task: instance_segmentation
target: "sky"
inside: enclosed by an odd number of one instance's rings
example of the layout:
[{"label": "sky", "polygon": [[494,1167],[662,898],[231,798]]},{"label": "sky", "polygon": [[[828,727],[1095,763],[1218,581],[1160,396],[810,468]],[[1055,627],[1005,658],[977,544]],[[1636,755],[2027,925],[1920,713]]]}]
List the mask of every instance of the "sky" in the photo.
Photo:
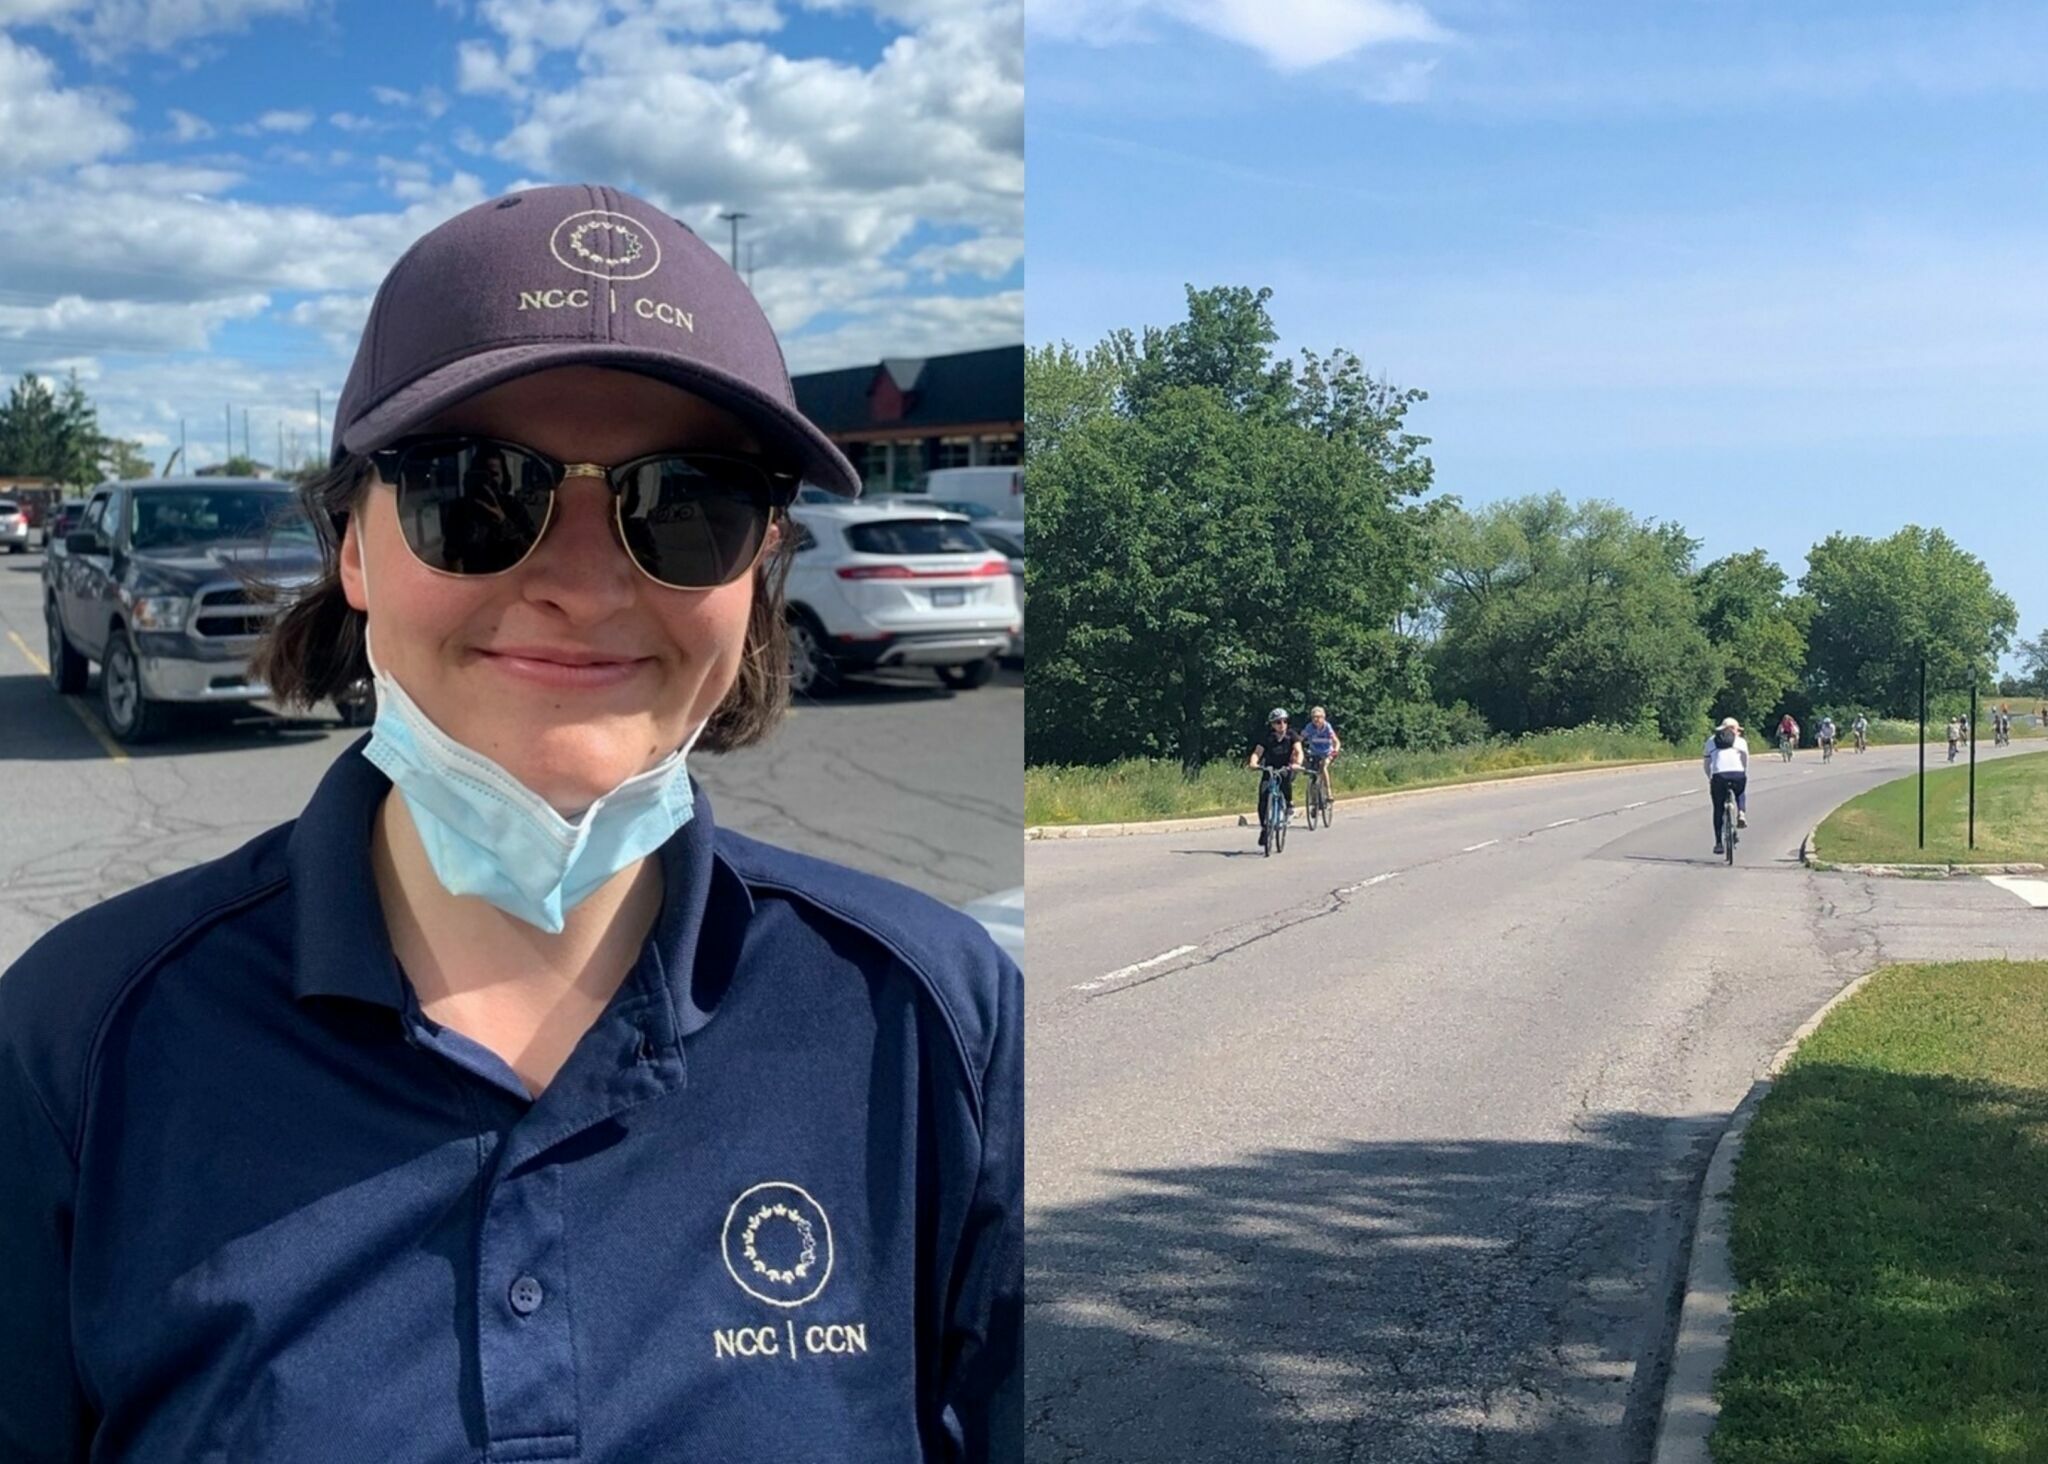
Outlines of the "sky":
[{"label": "sky", "polygon": [[316,401],[331,414],[377,283],[412,240],[469,205],[529,185],[593,180],[637,192],[729,250],[727,212],[742,211],[741,258],[797,372],[1011,343],[1022,339],[1023,100],[1021,0],[0,0],[0,381],[77,371],[110,434],[139,441],[159,468],[185,431],[191,464],[220,461],[231,406],[236,451],[247,412],[249,444],[259,461],[314,455]]},{"label": "sky", "polygon": [[1987,563],[2030,637],[2048,625],[2048,6],[1851,0],[1580,4],[1580,0],[1032,0],[1028,7],[1029,341],[1093,342],[1110,329],[1180,319],[1187,284],[1269,286],[1283,350],[1349,348],[1375,374],[1429,393],[1410,424],[1431,439],[1438,486],[1470,504],[1553,489],[1685,524],[1709,559],[1762,546],[1796,578],[1810,546],[1833,531],[1883,536],[1910,522],[1944,529]]}]

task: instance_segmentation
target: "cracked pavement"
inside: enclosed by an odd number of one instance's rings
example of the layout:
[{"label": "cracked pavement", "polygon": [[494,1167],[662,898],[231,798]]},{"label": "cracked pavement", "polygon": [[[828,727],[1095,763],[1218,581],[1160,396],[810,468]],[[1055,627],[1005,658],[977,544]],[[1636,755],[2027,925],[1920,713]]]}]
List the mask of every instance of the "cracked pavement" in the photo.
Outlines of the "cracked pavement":
[{"label": "cracked pavement", "polygon": [[1281,857],[1262,859],[1251,828],[1030,844],[1025,865],[1032,915],[1027,1024],[1029,1457],[1035,1461],[1340,1460],[1613,1463],[1647,1460],[1695,1203],[1710,1148],[1752,1080],[1806,1017],[1853,977],[1890,960],[2048,956],[2048,917],[1978,879],[1915,881],[1808,872],[1796,859],[1801,840],[1830,807],[1912,766],[1910,748],[1752,764],[1752,823],[1732,871],[1714,857],[1704,778],[1694,763],[1475,787],[1395,802],[1343,805],[1333,830],[1295,831]]},{"label": "cracked pavement", "polygon": [[[113,761],[78,716],[50,690],[36,663],[45,646],[39,596],[40,555],[0,558],[0,971],[53,924],[122,890],[231,850],[298,812],[330,762],[362,735],[323,717],[287,719],[262,710],[196,720],[186,733]],[[723,826],[909,883],[953,905],[1022,883],[1022,676],[1006,670],[988,687],[955,695],[919,673],[856,681],[846,696],[803,706],[766,747],[691,760]],[[96,678],[83,706],[97,708]]]}]

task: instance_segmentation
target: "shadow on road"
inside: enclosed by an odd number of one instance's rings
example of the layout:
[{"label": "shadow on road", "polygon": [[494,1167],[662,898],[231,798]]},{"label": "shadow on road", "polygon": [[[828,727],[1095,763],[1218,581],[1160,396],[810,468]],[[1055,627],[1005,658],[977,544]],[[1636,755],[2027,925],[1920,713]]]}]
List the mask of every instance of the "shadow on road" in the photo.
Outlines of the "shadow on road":
[{"label": "shadow on road", "polygon": [[[108,752],[76,714],[81,709],[105,732],[99,717],[97,676],[81,698],[60,698],[43,676],[27,673],[0,676],[0,726],[7,730],[0,742],[0,766],[10,762],[106,761]],[[260,706],[182,708],[173,728],[160,740],[121,749],[132,759],[240,752],[323,739],[338,729],[333,718],[282,715]],[[76,709],[64,705],[68,699],[78,704]]]},{"label": "shadow on road", "polygon": [[1192,1460],[1501,1461],[1588,1464],[1647,1459],[1698,1184],[1723,1116],[1673,1118],[1624,1113],[1589,1120],[1572,1142],[1349,1143],[1333,1148],[1267,1149],[1237,1164],[1135,1170],[1106,1175],[1113,1197],[1034,1213],[1028,1246],[1029,1458],[1037,1464],[1076,1460],[1171,1464]]}]

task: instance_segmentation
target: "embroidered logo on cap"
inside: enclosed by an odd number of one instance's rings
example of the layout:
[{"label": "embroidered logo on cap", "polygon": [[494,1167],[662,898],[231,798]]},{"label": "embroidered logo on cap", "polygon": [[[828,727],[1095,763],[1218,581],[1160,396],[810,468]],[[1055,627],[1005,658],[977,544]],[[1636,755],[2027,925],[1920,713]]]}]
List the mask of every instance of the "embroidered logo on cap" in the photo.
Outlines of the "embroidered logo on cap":
[{"label": "embroidered logo on cap", "polygon": [[640,279],[652,274],[661,262],[660,245],[646,225],[626,215],[606,210],[585,210],[565,217],[551,234],[550,249],[559,263],[579,273],[614,282]]},{"label": "embroidered logo on cap", "polygon": [[823,1291],[833,1266],[833,1242],[829,1219],[817,1201],[798,1185],[772,1181],[749,1188],[735,1201],[726,1218],[723,1237],[724,1263],[735,1282],[750,1295],[775,1307],[796,1308],[811,1302]]}]

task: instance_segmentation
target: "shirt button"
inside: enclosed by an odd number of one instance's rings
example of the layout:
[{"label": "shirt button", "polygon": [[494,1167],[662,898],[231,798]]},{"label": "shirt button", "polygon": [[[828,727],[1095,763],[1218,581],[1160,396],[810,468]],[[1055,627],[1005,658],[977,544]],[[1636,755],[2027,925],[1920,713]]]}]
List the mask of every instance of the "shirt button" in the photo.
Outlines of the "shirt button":
[{"label": "shirt button", "polygon": [[544,1298],[544,1292],[539,1282],[531,1276],[522,1276],[515,1281],[510,1290],[510,1301],[515,1312],[522,1316],[530,1315],[540,1307]]}]

